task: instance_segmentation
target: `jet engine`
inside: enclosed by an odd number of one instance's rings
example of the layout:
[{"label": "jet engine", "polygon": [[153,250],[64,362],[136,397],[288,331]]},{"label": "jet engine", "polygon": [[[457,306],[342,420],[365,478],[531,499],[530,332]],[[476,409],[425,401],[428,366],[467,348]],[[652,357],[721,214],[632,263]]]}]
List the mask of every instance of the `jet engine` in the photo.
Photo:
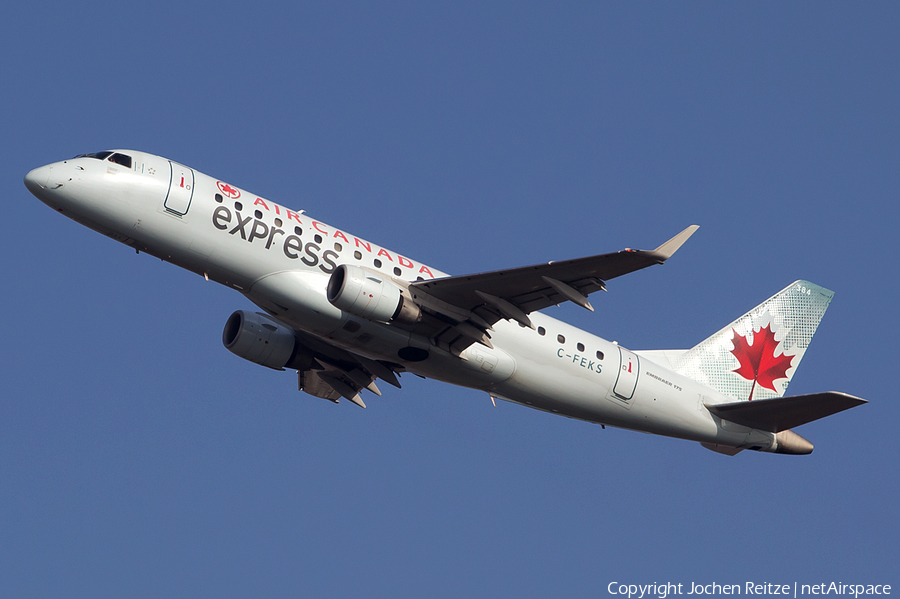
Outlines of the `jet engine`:
[{"label": "jet engine", "polygon": [[223,343],[228,350],[240,357],[255,363],[277,370],[282,370],[286,367],[301,370],[308,369],[312,361],[312,355],[306,347],[297,342],[293,330],[260,313],[250,312],[240,310],[234,312],[227,321],[223,333]]},{"label": "jet engine", "polygon": [[422,316],[419,308],[404,292],[402,288],[379,273],[359,267],[344,264],[337,267],[330,277],[327,287],[327,298],[332,305],[344,311],[364,319],[381,322],[398,321],[408,323],[418,322]]}]

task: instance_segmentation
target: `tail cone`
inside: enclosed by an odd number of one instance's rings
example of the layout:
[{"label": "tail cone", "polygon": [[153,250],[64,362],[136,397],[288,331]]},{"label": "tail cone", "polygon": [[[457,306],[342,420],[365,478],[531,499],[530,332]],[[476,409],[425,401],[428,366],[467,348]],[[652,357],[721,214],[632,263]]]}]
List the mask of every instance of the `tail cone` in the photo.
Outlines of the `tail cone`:
[{"label": "tail cone", "polygon": [[804,455],[812,453],[814,445],[806,439],[790,430],[784,430],[776,434],[776,447],[774,451],[776,453],[798,455]]}]

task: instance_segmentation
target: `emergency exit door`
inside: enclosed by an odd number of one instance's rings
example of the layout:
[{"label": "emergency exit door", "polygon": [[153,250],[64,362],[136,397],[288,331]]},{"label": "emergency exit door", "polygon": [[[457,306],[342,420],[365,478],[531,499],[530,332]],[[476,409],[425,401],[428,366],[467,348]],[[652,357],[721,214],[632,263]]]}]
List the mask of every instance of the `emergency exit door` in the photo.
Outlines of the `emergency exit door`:
[{"label": "emergency exit door", "polygon": [[194,184],[194,175],[193,170],[188,167],[169,161],[171,175],[169,189],[165,202],[165,206],[166,210],[175,214],[182,216],[187,213],[192,199]]},{"label": "emergency exit door", "polygon": [[614,394],[619,398],[625,400],[630,400],[633,396],[635,391],[639,369],[639,360],[638,356],[626,349],[619,347],[620,362],[620,366],[616,382],[614,386]]}]

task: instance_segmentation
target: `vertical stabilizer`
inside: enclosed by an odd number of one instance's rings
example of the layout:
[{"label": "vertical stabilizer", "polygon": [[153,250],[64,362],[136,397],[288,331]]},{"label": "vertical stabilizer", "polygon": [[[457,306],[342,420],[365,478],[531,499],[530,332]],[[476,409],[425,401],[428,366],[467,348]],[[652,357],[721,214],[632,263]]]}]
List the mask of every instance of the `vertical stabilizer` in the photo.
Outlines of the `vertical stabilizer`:
[{"label": "vertical stabilizer", "polygon": [[833,292],[802,279],[792,284],[682,355],[674,364],[676,371],[737,400],[756,400],[783,396],[833,296]]}]

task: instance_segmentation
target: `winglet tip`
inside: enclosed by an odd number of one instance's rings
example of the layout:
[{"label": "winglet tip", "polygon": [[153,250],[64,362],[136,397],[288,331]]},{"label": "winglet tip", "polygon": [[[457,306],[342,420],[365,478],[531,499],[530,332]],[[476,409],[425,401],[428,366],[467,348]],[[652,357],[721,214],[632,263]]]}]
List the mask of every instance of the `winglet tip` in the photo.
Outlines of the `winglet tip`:
[{"label": "winglet tip", "polygon": [[664,261],[671,257],[696,231],[700,225],[691,225],[655,249],[653,253],[658,255]]}]

